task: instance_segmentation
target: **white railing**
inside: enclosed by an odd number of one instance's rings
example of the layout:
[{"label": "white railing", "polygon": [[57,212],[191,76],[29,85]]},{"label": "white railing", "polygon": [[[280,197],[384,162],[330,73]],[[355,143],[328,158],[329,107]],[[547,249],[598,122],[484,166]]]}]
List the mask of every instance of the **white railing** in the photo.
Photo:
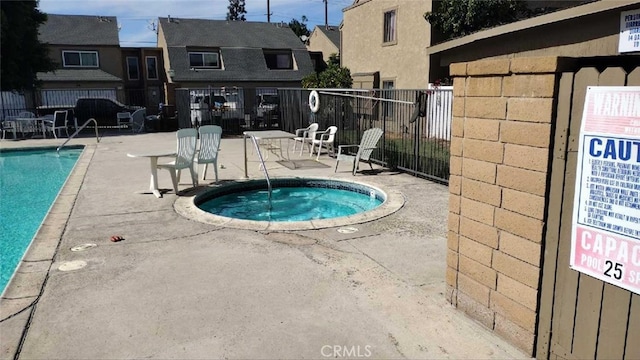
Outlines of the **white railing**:
[{"label": "white railing", "polygon": [[262,169],[265,176],[268,188],[268,194],[269,208],[271,211],[272,205],[271,199],[272,197],[272,187],[266,166],[262,155],[260,149],[258,142],[254,136],[251,136],[251,139],[258,156],[260,163],[260,165]]},{"label": "white railing", "polygon": [[96,140],[99,144],[99,138],[97,122],[94,118],[90,118],[82,125],[70,136],[56,149],[56,151],[59,156],[59,152],[61,148],[65,145],[73,138],[83,129],[91,122],[93,122],[96,136]]}]

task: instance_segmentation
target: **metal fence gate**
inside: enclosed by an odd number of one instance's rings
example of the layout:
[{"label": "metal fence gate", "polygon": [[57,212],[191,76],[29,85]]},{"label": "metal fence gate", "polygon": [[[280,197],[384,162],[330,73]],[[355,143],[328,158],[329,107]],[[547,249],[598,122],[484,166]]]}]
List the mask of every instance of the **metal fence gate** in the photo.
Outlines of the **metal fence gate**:
[{"label": "metal fence gate", "polygon": [[562,74],[559,81],[554,147],[551,158],[552,166],[547,214],[547,226],[541,288],[536,355],[538,359],[640,359],[640,296],[573,270],[569,268],[573,209],[580,129],[587,86],[640,86],[640,69],[634,59],[615,58],[602,59],[583,59],[576,72],[567,72]]}]

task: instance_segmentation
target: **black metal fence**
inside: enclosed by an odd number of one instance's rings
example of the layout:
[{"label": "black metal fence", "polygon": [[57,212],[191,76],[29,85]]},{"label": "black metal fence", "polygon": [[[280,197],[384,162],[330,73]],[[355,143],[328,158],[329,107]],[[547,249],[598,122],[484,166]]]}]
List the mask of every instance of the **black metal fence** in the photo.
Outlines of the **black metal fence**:
[{"label": "black metal fence", "polygon": [[280,110],[281,106],[278,100],[278,89],[272,88],[206,87],[208,88],[184,88],[176,89],[175,95],[176,103],[176,114],[178,122],[180,128],[195,127],[200,125],[213,124],[221,126],[225,135],[240,135],[243,131],[261,129],[280,129]]},{"label": "black metal fence", "polygon": [[[295,89],[285,88],[275,89],[236,88],[230,89],[209,87],[196,89],[176,89],[176,115],[179,128],[194,127],[206,124],[221,125],[224,135],[238,135],[247,130],[279,129],[290,132],[303,128],[314,122],[319,123],[319,129],[325,129],[330,126],[337,126],[336,146],[343,144],[359,144],[363,133],[367,128],[378,127],[384,131],[384,136],[372,156],[372,160],[382,165],[436,181],[448,183],[452,92],[452,87],[423,90],[383,90],[331,89],[319,90],[320,109],[314,114],[309,107],[310,89]],[[272,101],[275,94],[277,105],[262,104],[267,96]],[[420,114],[415,121],[411,121],[415,111]]]},{"label": "black metal fence", "polygon": [[[379,126],[384,132],[384,136],[372,156],[373,161],[385,166],[439,182],[448,183],[452,94],[452,88],[409,90],[318,89],[320,106],[316,113],[312,112],[309,106],[310,89],[292,89],[288,88],[272,89],[238,88],[231,89],[208,87],[208,88],[176,89],[176,115],[179,128],[194,127],[206,124],[220,125],[225,135],[238,135],[247,130],[279,129],[290,132],[303,128],[314,122],[319,123],[319,129],[325,129],[330,126],[337,126],[336,146],[343,144],[359,144],[364,130]],[[275,95],[277,104],[263,104],[265,97],[273,101]],[[418,114],[417,119],[411,122],[412,116]]]},{"label": "black metal fence", "polygon": [[[334,89],[318,90],[320,106],[316,114],[311,111],[309,105],[310,89],[279,89],[281,129],[291,132],[315,122],[319,124],[319,129],[325,129],[330,126],[337,126],[336,146],[344,144],[359,144],[362,135],[365,130],[374,127],[380,127],[384,132],[384,136],[372,156],[373,160],[382,165],[436,181],[447,183],[449,178],[450,135],[452,92],[451,87],[428,90],[377,90],[373,91],[352,89],[346,90]],[[411,122],[414,111],[420,111],[416,121]]]}]

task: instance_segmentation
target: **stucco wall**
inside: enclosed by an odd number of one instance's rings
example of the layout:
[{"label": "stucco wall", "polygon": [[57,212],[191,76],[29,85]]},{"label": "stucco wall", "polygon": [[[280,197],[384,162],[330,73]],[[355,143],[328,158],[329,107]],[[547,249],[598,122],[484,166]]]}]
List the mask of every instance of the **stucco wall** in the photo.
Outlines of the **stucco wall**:
[{"label": "stucco wall", "polygon": [[[328,63],[331,54],[339,54],[339,49],[334,43],[330,41],[328,37],[320,31],[316,27],[310,36],[308,41],[307,50],[311,52],[321,52],[323,55],[323,60]],[[333,31],[338,32],[338,29],[332,30]]]},{"label": "stucco wall", "polygon": [[63,45],[49,45],[49,53],[52,60],[60,64],[60,68],[63,68],[62,51],[72,50],[81,51],[98,51],[99,69],[100,69],[119,78],[124,79],[124,76],[121,59],[121,49],[118,47],[92,46],[81,46],[71,45],[67,46]]},{"label": "stucco wall", "polygon": [[549,160],[557,85],[558,57],[489,60],[452,64],[450,70],[454,80],[454,95],[450,171],[450,196],[447,271],[447,299],[455,306],[530,354],[533,350],[535,336],[546,198],[548,192]]},{"label": "stucco wall", "polygon": [[[343,14],[341,53],[342,66],[349,68],[352,74],[380,72],[380,81],[393,80],[397,89],[409,89],[426,88],[428,81],[429,63],[426,59],[426,50],[430,42],[430,26],[423,18],[423,14],[431,9],[431,1],[373,0],[365,1],[346,9]],[[393,8],[397,9],[396,17],[397,25],[397,42],[393,45],[383,45],[384,13]]]}]

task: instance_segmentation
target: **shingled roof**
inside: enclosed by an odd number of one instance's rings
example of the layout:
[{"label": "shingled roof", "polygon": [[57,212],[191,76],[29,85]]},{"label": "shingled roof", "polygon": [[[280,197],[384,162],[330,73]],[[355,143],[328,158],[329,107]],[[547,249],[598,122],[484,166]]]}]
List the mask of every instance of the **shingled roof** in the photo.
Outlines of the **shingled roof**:
[{"label": "shingled roof", "polygon": [[211,20],[198,19],[166,18],[159,18],[159,23],[162,28],[168,46],[193,46],[216,47],[271,48],[305,49],[304,45],[287,24],[241,21]]},{"label": "shingled roof", "polygon": [[[217,20],[189,19],[175,18],[159,18],[159,25],[167,45],[167,52],[170,66],[175,71],[174,81],[299,81],[305,76],[313,72],[313,66],[309,55],[304,44],[287,25],[270,23]],[[215,48],[220,50],[221,58],[224,64],[224,69],[209,70],[205,69],[191,70],[188,61],[188,49],[198,49]],[[290,49],[297,65],[297,69],[291,70],[268,70],[262,49],[273,49],[286,50]]]},{"label": "shingled roof", "polygon": [[336,26],[331,26],[327,27],[321,26],[317,26],[317,29],[321,32],[338,48],[340,48],[340,32],[338,27]]},{"label": "shingled roof", "polygon": [[119,46],[119,41],[117,21],[116,17],[110,16],[63,15],[47,14],[48,20],[39,27],[39,38],[41,42],[48,43],[54,45],[104,45]]},{"label": "shingled roof", "polygon": [[90,81],[94,82],[98,81],[117,82],[121,82],[122,79],[99,69],[58,69],[53,72],[44,73],[42,72],[37,73],[38,80],[50,82],[83,82]]}]

